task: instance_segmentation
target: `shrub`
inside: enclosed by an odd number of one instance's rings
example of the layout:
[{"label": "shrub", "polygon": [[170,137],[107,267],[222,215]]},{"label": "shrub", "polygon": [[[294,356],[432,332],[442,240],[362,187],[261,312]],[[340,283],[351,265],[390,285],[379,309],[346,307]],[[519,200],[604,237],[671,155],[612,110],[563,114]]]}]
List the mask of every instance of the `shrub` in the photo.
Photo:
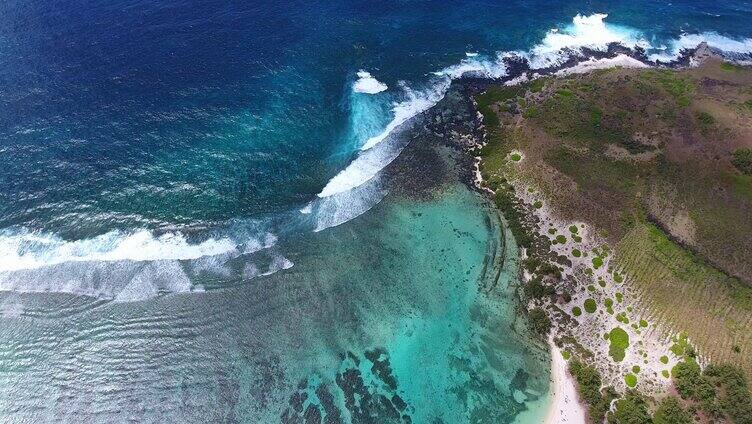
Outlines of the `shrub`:
[{"label": "shrub", "polygon": [[572,310],[572,314],[576,317],[580,316],[582,313],[582,311],[580,307],[574,307]]},{"label": "shrub", "polygon": [[572,250],[572,254],[573,256],[578,258],[581,257],[582,254],[580,250],[575,248],[575,249]]},{"label": "shrub", "polygon": [[603,260],[601,257],[597,256],[592,259],[592,262],[594,269],[597,269],[603,266]]},{"label": "shrub", "polygon": [[719,366],[709,365],[705,371],[704,376],[708,381],[710,387],[720,387],[722,396],[718,400],[717,404],[721,412],[729,418],[733,422],[739,424],[748,424],[752,423],[752,400],[746,378],[742,370],[730,365],[723,365]]},{"label": "shrub", "polygon": [[752,149],[746,148],[748,149],[740,149],[735,151],[732,156],[732,163],[738,170],[744,174],[748,175],[752,175]]},{"label": "shrub", "polygon": [[570,362],[569,370],[571,374],[575,379],[577,383],[577,390],[582,400],[588,404],[588,413],[592,422],[602,422],[609,408],[610,403],[616,396],[614,390],[610,387],[605,390],[605,395],[601,390],[602,380],[600,375],[594,367],[586,365],[575,359]]},{"label": "shrub", "polygon": [[652,424],[652,419],[649,412],[647,402],[644,397],[635,390],[628,389],[623,398],[617,401],[613,412],[608,413],[608,424]]},{"label": "shrub", "polygon": [[615,362],[621,362],[624,358],[625,352],[629,345],[629,337],[627,333],[621,327],[613,328],[609,334],[610,347],[609,345],[609,354]]},{"label": "shrub", "polygon": [[544,336],[548,334],[551,328],[551,322],[546,313],[540,308],[534,308],[529,313],[529,319],[531,327],[537,334]]},{"label": "shrub", "polygon": [[543,283],[541,277],[535,277],[524,286],[524,290],[525,296],[529,299],[541,299],[545,297],[551,296],[555,294],[555,290],[553,286]]},{"label": "shrub", "polygon": [[637,383],[637,379],[636,375],[630,373],[630,374],[625,375],[625,382],[628,387],[633,388],[635,387]]},{"label": "shrub", "polygon": [[676,397],[672,396],[668,396],[661,401],[658,406],[653,417],[653,424],[692,424],[692,416],[687,411],[683,409]]},{"label": "shrub", "polygon": [[699,389],[703,385],[704,381],[699,364],[694,359],[688,358],[683,361],[678,363],[673,367],[671,372],[676,389],[680,396],[685,399],[693,399],[698,400]]},{"label": "shrub", "polygon": [[593,313],[596,311],[597,307],[595,300],[591,298],[587,298],[584,303],[584,307],[585,311],[589,313]]}]

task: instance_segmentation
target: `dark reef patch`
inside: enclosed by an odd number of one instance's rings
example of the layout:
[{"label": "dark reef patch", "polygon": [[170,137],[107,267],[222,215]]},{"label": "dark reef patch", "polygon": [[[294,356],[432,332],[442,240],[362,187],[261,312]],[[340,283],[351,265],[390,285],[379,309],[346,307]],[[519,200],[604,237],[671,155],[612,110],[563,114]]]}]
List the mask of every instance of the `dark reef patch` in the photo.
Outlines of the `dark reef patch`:
[{"label": "dark reef patch", "polygon": [[[411,423],[410,407],[399,394],[398,382],[392,372],[389,356],[383,348],[364,351],[362,358],[351,351],[344,355],[334,383],[312,382],[306,379],[299,383],[296,391],[290,395],[287,408],[283,412],[280,418],[283,423],[338,423],[345,422],[342,416],[348,416],[353,423]],[[344,410],[339,409],[338,404],[344,404]]]}]

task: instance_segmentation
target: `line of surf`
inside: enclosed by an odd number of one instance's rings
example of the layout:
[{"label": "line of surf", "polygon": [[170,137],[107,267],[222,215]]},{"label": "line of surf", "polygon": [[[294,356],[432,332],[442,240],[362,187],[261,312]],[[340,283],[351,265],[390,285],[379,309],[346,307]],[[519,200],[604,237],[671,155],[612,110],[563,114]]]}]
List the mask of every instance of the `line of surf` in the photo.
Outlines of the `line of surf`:
[{"label": "line of surf", "polygon": [[[591,15],[576,15],[568,26],[550,29],[541,41],[526,51],[499,52],[492,58],[486,58],[476,52],[467,53],[461,62],[434,73],[434,78],[425,90],[415,90],[401,83],[405,100],[395,103],[392,108],[393,118],[380,133],[364,141],[359,153],[351,163],[328,181],[317,197],[324,198],[351,190],[371,180],[395,158],[391,157],[380,158],[368,153],[376,146],[386,141],[394,131],[414,117],[428,110],[443,98],[453,80],[468,76],[497,79],[508,76],[504,59],[517,58],[525,61],[529,70],[543,73],[562,66],[574,58],[581,58],[584,51],[606,52],[609,47],[616,44],[636,52],[652,52],[642,61],[622,55],[616,60],[590,64],[597,67],[654,65],[661,63],[669,63],[679,59],[683,51],[695,48],[703,42],[730,60],[739,60],[752,54],[752,39],[737,40],[711,32],[696,34],[683,34],[678,40],[672,40],[670,49],[660,46],[654,47],[639,29],[606,23],[607,14],[596,13]],[[354,84],[363,84],[363,77],[367,78],[370,85],[380,84],[370,72],[361,71],[361,79]],[[572,72],[582,71],[589,66],[578,62],[572,66],[578,67]],[[378,93],[382,92],[385,85],[379,85]]]}]

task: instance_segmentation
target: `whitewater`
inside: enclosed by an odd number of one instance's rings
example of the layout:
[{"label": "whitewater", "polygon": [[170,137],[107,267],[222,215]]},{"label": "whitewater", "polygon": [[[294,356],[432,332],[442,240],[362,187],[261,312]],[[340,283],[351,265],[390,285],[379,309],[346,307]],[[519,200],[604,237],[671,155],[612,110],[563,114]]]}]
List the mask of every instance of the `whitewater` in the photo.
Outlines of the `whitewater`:
[{"label": "whitewater", "polygon": [[[734,39],[712,32],[688,34],[661,43],[651,42],[642,30],[606,23],[608,15],[598,13],[589,15],[576,15],[568,25],[549,30],[540,42],[525,51],[506,51],[488,55],[478,52],[468,52],[460,62],[427,75],[424,82],[412,86],[404,81],[382,82],[377,69],[359,69],[348,83],[355,102],[389,102],[390,119],[379,132],[357,141],[350,163],[327,182],[315,198],[288,216],[297,223],[291,225],[306,231],[321,231],[351,220],[371,209],[387,195],[378,180],[379,173],[399,156],[406,143],[398,134],[412,119],[428,110],[442,100],[454,80],[467,77],[488,78],[512,83],[536,78],[547,72],[586,72],[592,69],[615,66],[660,66],[677,60],[683,52],[704,43],[729,60],[748,63],[752,54],[752,38]],[[185,264],[205,258],[221,258],[216,267],[219,272],[226,261],[275,247],[277,234],[254,226],[241,227],[242,238],[231,232],[239,227],[229,225],[215,235],[196,239],[178,231],[157,233],[147,230],[115,230],[95,237],[79,240],[66,240],[55,234],[22,227],[0,230],[0,290],[25,292],[38,291],[74,293],[109,299],[140,300],[166,292],[195,290],[190,273],[184,271]],[[150,263],[151,268],[133,272],[114,289],[93,289],[91,278],[71,271],[76,263],[113,273]],[[293,264],[278,252],[273,252],[266,271],[255,264],[247,264],[244,274],[247,278],[264,275],[291,268]],[[587,52],[605,52],[615,44],[635,52],[645,52],[645,61],[622,54],[613,57],[597,59],[583,56]],[[509,64],[518,61],[526,63],[524,75],[510,75]],[[48,278],[53,269],[63,270],[72,274],[65,282]],[[37,281],[41,275],[53,282],[37,287],[21,280]],[[558,69],[573,59],[578,59],[576,64],[566,69]],[[152,284],[170,278],[180,282]],[[169,271],[161,274],[153,269],[160,266]],[[140,291],[140,296],[126,296]]]}]

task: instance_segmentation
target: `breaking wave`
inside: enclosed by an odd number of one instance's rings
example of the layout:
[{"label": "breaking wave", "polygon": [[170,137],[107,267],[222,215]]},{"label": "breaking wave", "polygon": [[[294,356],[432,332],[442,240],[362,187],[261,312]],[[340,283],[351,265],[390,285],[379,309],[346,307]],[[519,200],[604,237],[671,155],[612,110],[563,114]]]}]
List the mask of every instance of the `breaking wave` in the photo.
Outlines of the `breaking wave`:
[{"label": "breaking wave", "polygon": [[357,73],[357,76],[360,78],[353,84],[353,91],[359,93],[371,94],[375,94],[379,93],[388,89],[388,86],[374,78],[369,72],[362,70]]},{"label": "breaking wave", "polygon": [[[412,119],[428,110],[444,98],[453,80],[469,76],[497,79],[504,78],[511,84],[536,77],[534,72],[576,73],[604,67],[621,66],[649,66],[679,60],[684,50],[696,48],[702,42],[727,59],[749,62],[752,55],[752,39],[733,39],[717,33],[683,34],[678,38],[653,45],[636,29],[606,23],[607,14],[576,15],[568,25],[549,30],[541,41],[526,51],[501,52],[491,57],[475,52],[467,52],[461,61],[431,74],[425,84],[412,87],[401,81],[395,91],[363,69],[357,72],[358,79],[352,84],[351,125],[346,153],[355,156],[351,162],[327,182],[316,198],[294,215],[311,231],[319,231],[344,223],[366,212],[383,199],[386,194],[376,176],[398,156],[407,142],[400,132]],[[204,291],[204,284],[194,283],[210,276],[253,278],[293,267],[293,262],[273,251],[260,261],[246,260],[247,256],[273,247],[277,241],[275,235],[256,229],[232,227],[214,237],[195,240],[177,231],[158,235],[147,230],[129,232],[114,231],[92,238],[70,241],[51,234],[26,230],[0,230],[0,290],[23,292],[64,292],[120,301],[142,300],[167,292]],[[606,52],[614,43],[645,55],[614,55],[610,57],[583,57],[590,52]],[[509,60],[523,61],[529,73],[510,73]],[[11,304],[1,307],[3,314],[17,314],[19,309]],[[572,58],[578,59],[573,66],[562,68]],[[383,102],[395,99],[389,106]],[[238,257],[242,263],[232,263]]]}]

